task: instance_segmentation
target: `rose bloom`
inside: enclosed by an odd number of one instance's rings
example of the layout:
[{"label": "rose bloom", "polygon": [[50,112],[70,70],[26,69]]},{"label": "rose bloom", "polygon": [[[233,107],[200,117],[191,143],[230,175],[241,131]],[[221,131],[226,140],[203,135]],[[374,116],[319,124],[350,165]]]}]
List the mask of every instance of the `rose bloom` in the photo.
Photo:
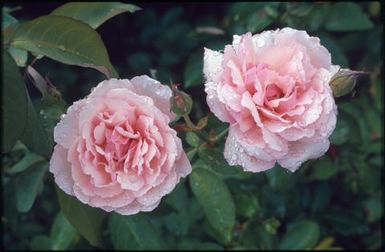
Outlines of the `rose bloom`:
[{"label": "rose bloom", "polygon": [[169,100],[171,96],[171,89],[146,76],[140,76],[129,80],[112,79],[103,81],[84,99],[78,101],[68,108],[67,113],[56,126],[54,130],[54,137],[56,144],[50,163],[50,170],[54,175],[57,185],[67,194],[76,196],[83,203],[109,211],[113,211],[125,215],[130,215],[142,211],[150,211],[157,207],[162,197],[172,191],[181,178],[191,173],[191,166],[183,150],[181,141],[177,136],[176,131],[169,127],[168,123],[176,117],[170,110]]},{"label": "rose bloom", "polygon": [[254,35],[248,33],[241,36],[234,36],[232,45],[226,45],[223,53],[210,50],[205,48],[204,63],[204,72],[206,79],[205,88],[208,104],[211,110],[220,120],[230,123],[229,134],[226,141],[224,156],[230,165],[241,165],[246,171],[259,172],[272,168],[277,161],[282,167],[294,171],[306,160],[317,158],[323,155],[329,148],[328,138],[335,128],[337,111],[329,83],[332,76],[338,71],[339,67],[331,64],[331,57],[326,48],[321,45],[318,38],[309,36],[305,31],[300,31],[289,28],[279,30],[269,31]]}]

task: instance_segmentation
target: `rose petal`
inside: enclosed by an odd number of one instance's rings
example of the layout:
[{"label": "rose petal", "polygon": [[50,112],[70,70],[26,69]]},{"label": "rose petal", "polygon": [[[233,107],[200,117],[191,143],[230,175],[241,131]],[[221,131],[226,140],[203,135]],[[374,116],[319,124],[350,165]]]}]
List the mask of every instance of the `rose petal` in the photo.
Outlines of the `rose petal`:
[{"label": "rose petal", "polygon": [[54,129],[54,138],[55,142],[59,144],[68,149],[71,145],[74,140],[79,134],[79,113],[87,102],[83,99],[76,102],[67,109],[67,112],[61,119]]},{"label": "rose petal", "polygon": [[208,82],[213,81],[214,81],[214,77],[221,68],[222,58],[223,60],[223,55],[220,53],[216,51],[211,50],[207,48],[204,48],[204,57],[203,72]]},{"label": "rose petal", "polygon": [[302,163],[308,160],[318,158],[325,154],[329,147],[329,141],[326,139],[322,139],[322,140],[315,142],[310,143],[298,141],[291,143],[289,147],[289,153],[283,158],[278,160],[278,163],[283,167],[288,169],[293,172],[299,168]]},{"label": "rose petal", "polygon": [[159,82],[145,75],[135,77],[130,80],[134,88],[134,92],[140,95],[144,96],[151,97],[154,102],[155,106],[159,109],[166,115],[169,117],[170,121],[174,120],[176,116],[171,110],[169,101],[172,95],[171,89],[167,85],[163,85]]},{"label": "rose petal", "polygon": [[61,189],[66,193],[70,195],[73,195],[73,189],[74,181],[72,180],[71,171],[71,165],[72,164],[67,161],[67,150],[60,145],[58,143],[54,148],[54,149],[50,162],[49,170],[54,174],[55,181],[56,183],[59,187]]}]

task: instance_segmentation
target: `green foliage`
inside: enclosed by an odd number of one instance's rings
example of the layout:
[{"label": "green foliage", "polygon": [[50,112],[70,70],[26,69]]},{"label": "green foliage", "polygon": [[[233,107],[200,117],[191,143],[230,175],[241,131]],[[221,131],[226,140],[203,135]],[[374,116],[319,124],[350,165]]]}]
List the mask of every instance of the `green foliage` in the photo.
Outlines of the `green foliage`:
[{"label": "green foliage", "polygon": [[[213,4],[205,3],[191,5],[147,3],[142,6],[143,10],[132,15],[139,7],[124,3],[96,3],[37,4],[32,8],[21,3],[21,8],[9,3],[2,10],[3,60],[2,139],[2,152],[4,209],[2,219],[4,228],[3,243],[6,249],[27,250],[83,250],[98,249],[114,250],[155,249],[202,250],[333,249],[382,249],[383,191],[381,184],[383,180],[383,64],[380,57],[383,51],[383,38],[380,2],[270,2]],[[192,173],[163,198],[157,208],[151,212],[125,216],[90,207],[56,188],[51,173],[46,172],[53,145],[53,130],[61,115],[73,101],[82,98],[99,82],[109,76],[117,76],[116,68],[122,79],[144,74],[153,76],[164,84],[180,83],[182,88],[192,99],[187,110],[193,123],[209,114],[203,83],[203,47],[222,51],[225,45],[231,43],[233,35],[248,32],[257,33],[287,26],[308,31],[310,35],[320,37],[320,43],[330,51],[333,63],[352,70],[368,72],[367,76],[358,79],[342,91],[343,96],[336,98],[338,113],[336,128],[330,138],[330,150],[320,159],[308,161],[293,173],[279,166],[262,173],[244,172],[240,166],[229,166],[223,155],[227,125],[210,114],[206,123],[197,123],[198,131],[181,132],[177,129],[183,121],[173,122],[193,168]],[[90,67],[102,71],[102,75],[78,66]],[[38,17],[35,10],[48,15]]]},{"label": "green foliage", "polygon": [[231,21],[230,31],[234,34],[241,34],[246,32],[257,33],[261,31],[270,25],[279,15],[277,11],[280,3],[264,2],[259,2],[257,3],[237,3],[232,5],[229,10],[229,16]]},{"label": "green foliage", "polygon": [[9,47],[8,51],[9,53],[15,61],[17,65],[17,66],[21,67],[25,67],[27,61],[28,55],[27,51],[18,49],[13,47]]},{"label": "green foliage", "polygon": [[119,250],[127,250],[138,249],[142,250],[159,249],[164,248],[163,243],[158,232],[151,222],[148,217],[141,213],[131,216],[124,216],[116,214],[112,214],[109,218],[108,229],[110,233],[111,239],[114,249]]},{"label": "green foliage", "polygon": [[91,2],[84,3],[78,2],[80,3],[68,3],[61,6],[53,11],[50,15],[65,16],[78,20],[90,25],[94,30],[109,19],[115,16],[125,12],[134,12],[141,9],[137,6],[131,4],[127,4],[116,2],[102,3],[98,2],[90,3]]},{"label": "green foliage", "polygon": [[103,246],[103,241],[102,237],[103,227],[106,216],[105,212],[97,208],[93,208],[80,202],[74,197],[68,195],[62,191],[57,187],[57,193],[59,200],[60,205],[63,213],[70,223],[78,230],[81,235],[89,241],[91,245],[96,246]]},{"label": "green foliage", "polygon": [[203,50],[199,50],[201,51],[192,54],[189,58],[186,64],[186,67],[184,71],[184,86],[187,88],[200,85],[202,83],[203,77],[202,68],[203,70]]},{"label": "green foliage", "polygon": [[325,26],[327,30],[334,31],[348,31],[363,30],[372,28],[373,24],[368,17],[366,13],[364,13],[359,5],[355,3],[345,2],[336,3],[331,10],[328,16],[327,15],[327,20]]},{"label": "green foliage", "polygon": [[317,223],[310,221],[302,221],[291,225],[284,235],[279,245],[279,249],[293,250],[295,249],[299,250],[304,249],[309,249],[313,247],[317,242],[319,238],[320,233],[320,229]]},{"label": "green foliage", "polygon": [[30,51],[35,54],[46,56],[66,64],[76,65],[94,68],[100,71],[108,77],[117,76],[117,74],[109,60],[108,54],[100,37],[92,28],[82,22],[63,16],[55,16],[47,15],[35,19],[22,24],[18,26],[13,35],[11,41],[11,45],[18,48]]},{"label": "green foliage", "polygon": [[30,210],[34,202],[39,190],[43,184],[43,178],[46,171],[48,167],[48,164],[44,162],[39,162],[34,164],[27,170],[15,176],[14,180],[16,191],[16,195],[17,209],[21,212],[26,212]]},{"label": "green foliage", "polygon": [[190,185],[193,192],[204,209],[207,219],[215,231],[219,233],[224,239],[225,243],[229,243],[231,241],[232,231],[235,221],[235,207],[230,193],[225,183],[218,176],[206,169],[196,167],[190,175],[189,178]]},{"label": "green foliage", "polygon": [[77,232],[76,230],[70,223],[62,212],[59,212],[55,218],[50,233],[50,240],[52,244],[52,250],[64,250],[68,248],[74,240],[76,238]]},{"label": "green foliage", "polygon": [[198,147],[201,141],[199,137],[194,133],[192,132],[187,132],[186,135],[186,141],[189,145],[194,147]]},{"label": "green foliage", "polygon": [[49,157],[51,153],[53,147],[52,142],[49,142],[50,137],[48,137],[47,133],[44,129],[41,120],[36,112],[35,108],[30,99],[27,95],[27,121],[23,133],[20,138],[20,141],[24,143],[28,148],[30,150],[42,156]]},{"label": "green foliage", "polygon": [[20,137],[24,130],[27,118],[27,94],[19,71],[14,61],[8,54],[3,52],[2,55],[3,62],[2,69],[4,74],[3,79],[4,84],[2,88],[3,93],[3,97],[1,109],[2,119],[3,124],[2,127],[2,153],[11,150],[16,142]]}]

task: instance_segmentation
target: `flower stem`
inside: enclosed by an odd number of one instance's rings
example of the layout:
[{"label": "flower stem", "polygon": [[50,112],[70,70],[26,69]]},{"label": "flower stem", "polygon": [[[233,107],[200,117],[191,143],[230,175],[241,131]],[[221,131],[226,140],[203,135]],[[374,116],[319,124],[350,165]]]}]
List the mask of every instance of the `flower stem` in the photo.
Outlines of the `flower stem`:
[{"label": "flower stem", "polygon": [[198,130],[195,124],[193,123],[188,115],[183,115],[183,117],[188,127],[189,126],[192,130],[193,128],[193,131],[197,131]]},{"label": "flower stem", "polygon": [[220,140],[228,133],[229,129],[229,127],[226,128],[226,129],[221,132],[215,137],[214,142],[218,142]]},{"label": "flower stem", "polygon": [[184,116],[183,114],[183,117],[188,127],[190,127],[203,141],[207,141],[207,137],[202,134],[200,129],[193,123],[188,115],[189,114],[185,114]]}]

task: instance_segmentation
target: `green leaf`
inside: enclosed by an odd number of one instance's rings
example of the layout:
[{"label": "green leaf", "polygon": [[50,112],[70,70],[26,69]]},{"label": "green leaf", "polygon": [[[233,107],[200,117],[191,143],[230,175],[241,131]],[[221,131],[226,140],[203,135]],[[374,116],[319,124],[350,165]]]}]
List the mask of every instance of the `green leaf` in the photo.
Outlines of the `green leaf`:
[{"label": "green leaf", "polygon": [[335,129],[331,135],[329,139],[331,143],[331,144],[340,145],[345,143],[349,140],[350,126],[349,122],[346,120],[346,116],[345,116],[342,114],[341,113],[338,117]]},{"label": "green leaf", "polygon": [[117,74],[110,62],[107,51],[98,33],[85,23],[63,16],[52,16],[48,15],[39,17],[31,21],[20,24],[15,31],[11,40],[11,45],[18,48],[30,51],[36,54],[40,54],[69,65],[77,65],[85,67],[90,67],[98,70],[108,77],[117,77]]},{"label": "green leaf", "polygon": [[194,194],[203,208],[207,219],[213,228],[223,236],[226,242],[231,242],[232,231],[235,223],[235,208],[233,200],[227,186],[222,179],[212,172],[202,168],[196,167],[189,177],[190,186]]},{"label": "green leaf", "polygon": [[314,4],[313,3],[301,2],[290,2],[286,3],[286,8],[289,14],[301,17],[309,15],[309,14],[312,10],[314,8]]},{"label": "green leaf", "polygon": [[270,250],[274,248],[275,243],[274,239],[277,238],[266,231],[265,227],[264,227],[255,221],[254,221],[249,224],[249,225],[248,224],[246,229],[242,234],[240,238],[243,244],[249,249],[253,249]]},{"label": "green leaf", "polygon": [[338,169],[334,165],[332,161],[329,157],[325,156],[315,162],[310,176],[310,179],[319,180],[321,181],[330,179],[332,177],[338,173]]},{"label": "green leaf", "polygon": [[186,141],[189,145],[194,147],[198,147],[201,141],[199,137],[198,137],[196,133],[192,132],[187,132],[186,135]]},{"label": "green leaf", "polygon": [[2,152],[10,151],[22,134],[27,120],[27,92],[24,83],[17,66],[10,55],[3,51],[2,56],[3,64],[2,68],[3,72],[2,99],[1,113],[2,115]]},{"label": "green leaf", "polygon": [[198,240],[193,239],[189,239],[187,240],[182,240],[178,245],[178,250],[223,250],[224,248],[217,244],[212,242],[202,242]]},{"label": "green leaf", "polygon": [[114,249],[119,250],[129,250],[138,249],[142,250],[147,249],[160,249],[164,248],[163,242],[160,235],[147,216],[141,213],[134,215],[128,216],[124,216],[114,213],[110,215],[109,220],[108,228]]},{"label": "green leaf", "polygon": [[270,218],[264,221],[263,220],[264,227],[267,233],[274,235],[276,235],[277,231],[277,230],[281,224],[279,220],[273,217],[274,218]]},{"label": "green leaf", "polygon": [[176,187],[170,194],[166,195],[164,201],[175,209],[175,210],[180,211],[184,210],[188,205],[188,193],[184,182],[180,182]]},{"label": "green leaf", "polygon": [[186,211],[182,211],[184,212],[179,212],[177,213],[173,212],[163,218],[166,227],[168,231],[180,237],[181,236],[185,236],[192,223],[190,223],[189,218],[188,212]]},{"label": "green leaf", "polygon": [[185,150],[188,152],[186,154],[190,162],[192,160],[197,152],[197,149],[196,148],[193,148]]},{"label": "green leaf", "polygon": [[369,143],[370,135],[369,126],[364,116],[361,116],[366,113],[364,113],[362,108],[353,102],[351,101],[343,101],[339,103],[338,108],[341,114],[343,113],[347,115],[348,115],[354,119],[354,123],[355,125],[350,124],[351,128],[355,127],[353,126],[358,126],[359,132],[359,134],[355,134],[355,132],[351,130],[350,129],[350,134],[349,141],[352,141],[356,139],[361,139],[363,145],[368,145]]},{"label": "green leaf", "polygon": [[332,231],[339,234],[346,236],[358,235],[362,235],[369,232],[369,228],[364,216],[363,212],[355,209],[350,210],[342,208],[336,208],[328,209],[328,210],[324,216],[324,221],[326,225],[330,225],[332,227]]},{"label": "green leaf", "polygon": [[29,150],[39,154],[45,157],[49,158],[53,148],[53,142],[48,141],[53,137],[47,135],[43,127],[42,122],[38,116],[34,107],[28,95],[27,100],[28,105],[27,110],[27,122],[25,128],[21,137],[20,136],[20,141],[27,146]]},{"label": "green leaf", "polygon": [[203,229],[208,235],[208,236],[212,238],[216,241],[222,245],[226,245],[225,246],[229,244],[228,238],[224,237],[223,233],[217,230],[216,230],[208,221],[206,217],[203,222],[200,226],[201,231]]},{"label": "green leaf", "polygon": [[326,19],[327,15],[330,11],[331,8],[330,3],[324,2],[322,3],[318,3],[318,4],[314,6],[310,13],[307,17],[307,22],[308,30],[311,31],[315,31],[322,27],[323,26]]},{"label": "green leaf", "polygon": [[46,138],[45,140],[49,146],[54,146],[54,128],[60,119],[60,117],[65,111],[65,105],[63,101],[60,97],[56,99],[47,92],[36,104],[36,108],[39,112],[39,118],[41,122],[43,128],[46,134]]},{"label": "green leaf", "polygon": [[262,207],[261,209],[264,214],[265,215],[269,217],[276,217],[281,218],[285,215],[287,211],[284,199],[282,193],[275,191],[269,186],[265,185],[262,189],[261,205]]},{"label": "green leaf", "polygon": [[53,11],[50,15],[66,16],[74,19],[79,20],[90,25],[94,30],[109,19],[124,12],[128,12],[132,13],[141,9],[140,7],[130,4],[115,2],[76,2],[74,3],[67,3],[59,7]]},{"label": "green leaf", "polygon": [[320,233],[320,229],[317,223],[312,221],[302,221],[295,224],[289,228],[283,237],[279,244],[279,249],[294,250],[306,249],[310,249],[317,244],[319,237]]},{"label": "green leaf", "polygon": [[273,169],[269,169],[269,170],[265,172],[266,175],[270,185],[272,189],[276,190],[280,190],[286,187],[288,187],[290,179],[292,175],[292,173],[288,170],[283,168],[278,165],[276,165]]},{"label": "green leaf", "polygon": [[25,170],[35,164],[39,162],[44,161],[44,158],[41,156],[31,152],[29,152],[17,163],[14,165],[8,173],[11,174],[13,174],[21,172]]},{"label": "green leaf", "polygon": [[18,20],[14,17],[8,13],[2,8],[2,29],[3,31],[9,27],[13,27],[17,25],[18,24]]},{"label": "green leaf", "polygon": [[324,183],[320,183],[314,188],[313,193],[311,199],[312,197],[311,211],[314,213],[320,213],[324,212],[330,202],[332,194],[329,186],[326,182]]},{"label": "green leaf", "polygon": [[71,244],[75,238],[77,234],[76,230],[67,219],[61,211],[56,215],[56,216],[50,232],[50,237],[52,244],[52,250],[66,250]]},{"label": "green leaf", "polygon": [[257,196],[254,194],[250,192],[244,190],[238,189],[233,189],[235,190],[231,190],[236,208],[236,212],[240,215],[249,218],[253,217],[257,212],[260,208],[260,207]]},{"label": "green leaf", "polygon": [[28,55],[27,51],[18,49],[11,46],[8,49],[8,51],[12,57],[15,61],[17,65],[17,66],[21,67],[25,67],[26,66],[27,58],[28,60]]},{"label": "green leaf", "polygon": [[[20,227],[18,223],[19,215],[17,210],[17,206],[15,192],[16,191],[15,186],[12,180],[5,181],[5,179],[4,178],[2,193],[4,201],[3,208],[3,225],[9,227],[12,231],[17,232],[18,228]],[[3,178],[5,177],[4,175]]]},{"label": "green leaf", "polygon": [[229,15],[231,18],[231,25],[230,27],[233,34],[238,34],[243,33],[247,31],[254,33],[260,32],[265,28],[269,26],[279,15],[278,11],[278,7],[280,3],[276,2],[259,2],[257,3],[236,3],[232,5],[229,10]]},{"label": "green leaf", "polygon": [[18,174],[15,178],[14,183],[15,183],[16,195],[17,209],[21,212],[26,212],[30,210],[33,204],[38,193],[38,191],[42,184],[44,175],[48,167],[48,163],[44,162],[40,162],[33,165],[27,170],[22,173]]},{"label": "green leaf", "polygon": [[52,250],[52,246],[51,241],[48,236],[42,235],[38,235],[33,237],[30,243],[30,249],[32,250],[39,251]]},{"label": "green leaf", "polygon": [[83,237],[89,241],[91,245],[99,247],[103,247],[103,241],[102,236],[104,220],[107,215],[105,212],[98,208],[94,208],[84,204],[79,201],[74,197],[68,195],[58,188],[56,188],[57,193],[61,209],[63,213],[66,217],[69,222],[76,228]]},{"label": "green leaf", "polygon": [[340,2],[333,5],[327,17],[325,28],[330,31],[353,31],[364,30],[372,28],[373,24],[368,17],[362,10],[358,4],[350,2]]},{"label": "green leaf", "polygon": [[14,30],[18,24],[18,20],[12,16],[6,11],[4,7],[2,9],[2,31],[3,39],[2,41],[3,45],[7,45],[8,44],[12,34]]},{"label": "green leaf", "polygon": [[366,110],[367,113],[365,117],[367,118],[368,122],[372,122],[369,125],[372,135],[378,136],[382,136],[383,132],[382,134],[383,127],[382,129],[382,117],[378,112],[373,109],[370,109]]},{"label": "green leaf", "polygon": [[238,166],[230,166],[227,162],[224,157],[223,151],[220,149],[216,148],[200,147],[198,151],[199,156],[204,163],[211,169],[225,178],[240,177],[240,178],[245,177],[245,178],[249,177],[250,173],[243,172],[241,168]]},{"label": "green leaf", "polygon": [[189,58],[186,64],[186,66],[184,72],[184,87],[187,88],[200,85],[202,84],[203,76],[202,77],[203,61],[203,51],[198,51],[200,52],[193,53]]}]

